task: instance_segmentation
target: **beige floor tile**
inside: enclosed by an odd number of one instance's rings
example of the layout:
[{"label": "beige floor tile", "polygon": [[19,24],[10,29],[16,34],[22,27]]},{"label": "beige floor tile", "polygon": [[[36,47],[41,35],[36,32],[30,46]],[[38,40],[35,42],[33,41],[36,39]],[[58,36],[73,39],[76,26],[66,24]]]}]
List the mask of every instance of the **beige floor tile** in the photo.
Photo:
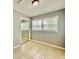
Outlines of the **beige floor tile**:
[{"label": "beige floor tile", "polygon": [[65,59],[64,54],[65,54],[64,50],[63,50],[53,47],[46,45],[42,44],[32,41],[28,41],[28,42],[13,50],[14,54],[13,52],[13,56],[14,58],[12,59]]}]

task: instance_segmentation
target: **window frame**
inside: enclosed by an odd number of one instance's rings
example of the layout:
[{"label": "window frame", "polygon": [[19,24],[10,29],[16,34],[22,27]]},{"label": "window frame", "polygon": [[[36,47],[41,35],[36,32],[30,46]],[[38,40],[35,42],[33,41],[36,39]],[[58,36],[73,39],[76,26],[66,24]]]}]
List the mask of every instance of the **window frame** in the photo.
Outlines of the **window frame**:
[{"label": "window frame", "polygon": [[[32,20],[32,21],[41,21],[42,23],[41,23],[41,30],[33,30],[33,26],[32,26],[32,31],[53,31],[53,32],[58,32],[58,20],[59,20],[59,16],[51,16],[51,17],[57,17],[57,23],[56,24],[50,24],[51,26],[54,25],[55,26],[56,25],[56,29],[54,30],[54,29],[48,29],[46,30],[44,29],[44,26],[49,26],[49,25],[44,25],[44,21],[46,19],[42,18],[42,19],[38,19],[38,20]],[[33,25],[33,22],[32,25]],[[47,18],[47,17],[46,18]],[[48,19],[47,19],[48,20]]]}]

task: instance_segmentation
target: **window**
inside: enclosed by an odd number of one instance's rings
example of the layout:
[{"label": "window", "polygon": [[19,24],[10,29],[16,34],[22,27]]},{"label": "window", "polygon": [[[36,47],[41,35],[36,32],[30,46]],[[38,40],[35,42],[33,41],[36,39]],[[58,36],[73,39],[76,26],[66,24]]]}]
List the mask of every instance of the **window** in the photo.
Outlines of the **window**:
[{"label": "window", "polygon": [[21,30],[28,30],[29,28],[29,23],[27,22],[21,22]]},{"label": "window", "polygon": [[40,20],[33,20],[32,23],[32,30],[42,30],[42,21]]},{"label": "window", "polygon": [[43,20],[43,30],[49,30],[58,31],[58,16],[53,16],[55,17],[50,17],[47,19]]},{"label": "window", "polygon": [[54,17],[49,17],[43,18],[40,20],[33,20],[32,23],[32,30],[36,30],[45,31],[53,31],[57,32],[58,30],[58,16],[52,16]]}]

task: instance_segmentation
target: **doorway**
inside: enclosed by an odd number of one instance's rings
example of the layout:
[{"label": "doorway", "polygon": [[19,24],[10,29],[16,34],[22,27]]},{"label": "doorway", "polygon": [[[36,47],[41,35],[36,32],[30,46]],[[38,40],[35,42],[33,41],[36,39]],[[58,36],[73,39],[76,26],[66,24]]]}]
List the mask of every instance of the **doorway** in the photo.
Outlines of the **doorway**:
[{"label": "doorway", "polygon": [[20,43],[23,44],[28,41],[29,41],[29,35],[30,23],[29,25],[30,21],[30,20],[26,18],[22,17],[20,19],[20,31],[21,29],[20,34]]}]

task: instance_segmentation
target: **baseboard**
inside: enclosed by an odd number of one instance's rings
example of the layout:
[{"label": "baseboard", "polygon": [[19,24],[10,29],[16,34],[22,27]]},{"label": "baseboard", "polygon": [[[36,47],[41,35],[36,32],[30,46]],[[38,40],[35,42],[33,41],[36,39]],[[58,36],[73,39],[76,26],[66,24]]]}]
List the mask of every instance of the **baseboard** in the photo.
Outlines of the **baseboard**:
[{"label": "baseboard", "polygon": [[29,41],[31,40],[28,40],[22,43],[19,43],[22,45],[28,42]]},{"label": "baseboard", "polygon": [[[37,40],[31,39],[31,41],[37,42],[43,44],[54,47],[60,49],[65,50],[65,48],[54,45],[53,45],[43,42]],[[13,50],[22,45],[23,44],[18,44],[17,46],[13,47]],[[29,39],[29,41],[30,41],[30,40]]]},{"label": "baseboard", "polygon": [[13,47],[13,50],[22,45],[20,44],[16,45],[18,46]]},{"label": "baseboard", "polygon": [[36,40],[30,39],[35,42],[36,42],[47,45],[60,49],[65,50],[65,48],[53,45],[46,43]]}]

